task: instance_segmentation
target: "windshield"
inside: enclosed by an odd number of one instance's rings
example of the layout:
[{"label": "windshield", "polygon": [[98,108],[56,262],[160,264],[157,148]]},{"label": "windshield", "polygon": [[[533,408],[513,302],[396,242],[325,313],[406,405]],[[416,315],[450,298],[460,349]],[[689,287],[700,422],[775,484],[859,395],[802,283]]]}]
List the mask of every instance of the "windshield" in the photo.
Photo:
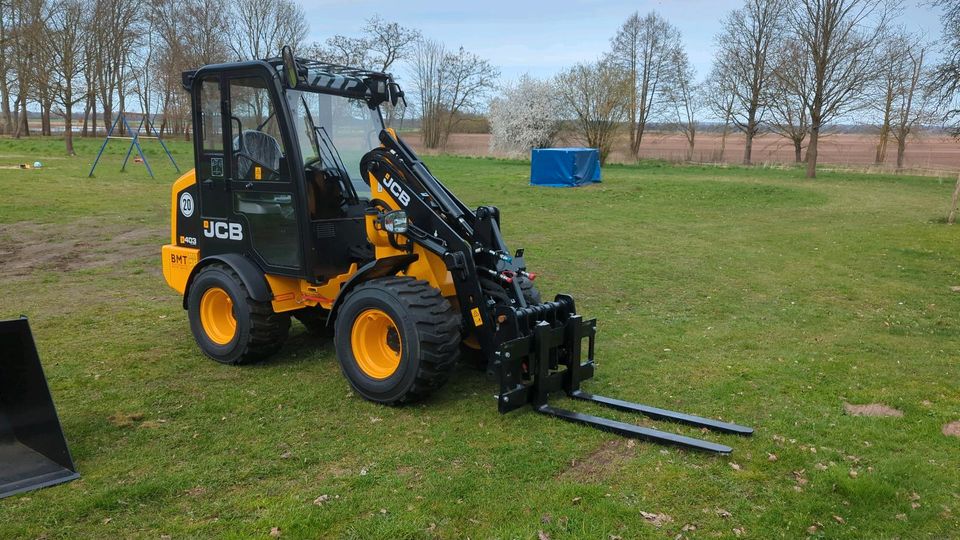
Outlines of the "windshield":
[{"label": "windshield", "polygon": [[367,152],[379,146],[378,135],[384,127],[378,109],[371,110],[365,101],[326,94],[293,90],[287,91],[293,118],[294,128],[305,166],[319,162],[322,168],[338,167],[337,160],[341,160],[360,199],[370,200],[370,187],[360,170],[360,160]]}]

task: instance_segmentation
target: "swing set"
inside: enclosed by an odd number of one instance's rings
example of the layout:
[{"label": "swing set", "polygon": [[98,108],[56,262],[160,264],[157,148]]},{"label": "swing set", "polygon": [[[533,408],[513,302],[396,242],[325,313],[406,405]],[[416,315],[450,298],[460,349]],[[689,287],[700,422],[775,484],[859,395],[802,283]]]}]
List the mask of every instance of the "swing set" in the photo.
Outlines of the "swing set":
[{"label": "swing set", "polygon": [[[140,143],[141,140],[157,140],[178,173],[181,172],[173,156],[155,128],[154,123],[144,114],[141,119],[136,130],[132,130],[126,119],[125,113],[121,112],[111,126],[87,177],[92,177],[106,147],[110,140],[130,140],[130,145],[126,153],[121,169],[123,172],[135,147],[151,178],[155,178],[152,169]],[[113,136],[114,131],[121,122],[131,136]],[[140,135],[145,128],[146,135]]]}]

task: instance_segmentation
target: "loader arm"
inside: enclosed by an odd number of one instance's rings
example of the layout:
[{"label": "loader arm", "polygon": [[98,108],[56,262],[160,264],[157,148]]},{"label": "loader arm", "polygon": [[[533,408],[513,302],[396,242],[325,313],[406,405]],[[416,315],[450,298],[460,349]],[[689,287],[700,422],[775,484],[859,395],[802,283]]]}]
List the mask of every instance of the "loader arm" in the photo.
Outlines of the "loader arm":
[{"label": "loader arm", "polygon": [[[596,328],[596,319],[585,320],[578,314],[572,297],[560,293],[554,300],[528,306],[515,278],[519,276],[536,277],[527,271],[521,249],[511,256],[499,228],[499,210],[494,207],[481,207],[472,212],[438,180],[402,140],[383,129],[379,137],[383,146],[368,153],[361,162],[361,168],[381,185],[399,183],[406,196],[399,201],[409,218],[408,239],[442,258],[452,276],[464,325],[476,336],[487,364],[487,372],[497,378],[499,391],[497,396],[499,412],[504,413],[529,405],[537,412],[627,436],[711,452],[726,454],[733,450],[728,446],[586,414],[555,408],[547,403],[550,392],[563,391],[570,397],[625,411],[636,412],[658,420],[668,420],[727,433],[750,435],[751,428],[587,393],[580,388],[581,382],[593,377]],[[491,298],[481,284],[481,276],[501,284],[511,300],[508,305]]]}]

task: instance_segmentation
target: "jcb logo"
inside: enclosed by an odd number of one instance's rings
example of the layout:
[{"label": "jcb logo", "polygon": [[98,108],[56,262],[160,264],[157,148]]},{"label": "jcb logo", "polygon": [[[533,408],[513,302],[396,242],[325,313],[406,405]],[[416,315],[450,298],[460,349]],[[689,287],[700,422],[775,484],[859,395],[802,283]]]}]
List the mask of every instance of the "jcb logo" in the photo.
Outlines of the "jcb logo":
[{"label": "jcb logo", "polygon": [[393,178],[388,175],[387,174],[381,183],[383,187],[387,188],[400,204],[405,207],[410,203],[410,197]]},{"label": "jcb logo", "polygon": [[210,238],[226,239],[238,241],[243,239],[242,227],[240,223],[233,223],[229,222],[204,220],[203,224],[204,230],[204,236]]}]

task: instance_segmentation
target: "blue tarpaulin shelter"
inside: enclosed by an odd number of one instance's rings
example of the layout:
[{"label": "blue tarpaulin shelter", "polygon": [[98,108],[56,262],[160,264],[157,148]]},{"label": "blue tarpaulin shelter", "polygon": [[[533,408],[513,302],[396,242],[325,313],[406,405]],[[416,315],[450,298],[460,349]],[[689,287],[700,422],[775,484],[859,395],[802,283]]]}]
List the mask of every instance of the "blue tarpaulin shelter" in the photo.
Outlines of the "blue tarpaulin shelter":
[{"label": "blue tarpaulin shelter", "polygon": [[530,184],[535,185],[558,187],[573,187],[601,181],[599,154],[596,148],[549,148],[532,150]]}]

